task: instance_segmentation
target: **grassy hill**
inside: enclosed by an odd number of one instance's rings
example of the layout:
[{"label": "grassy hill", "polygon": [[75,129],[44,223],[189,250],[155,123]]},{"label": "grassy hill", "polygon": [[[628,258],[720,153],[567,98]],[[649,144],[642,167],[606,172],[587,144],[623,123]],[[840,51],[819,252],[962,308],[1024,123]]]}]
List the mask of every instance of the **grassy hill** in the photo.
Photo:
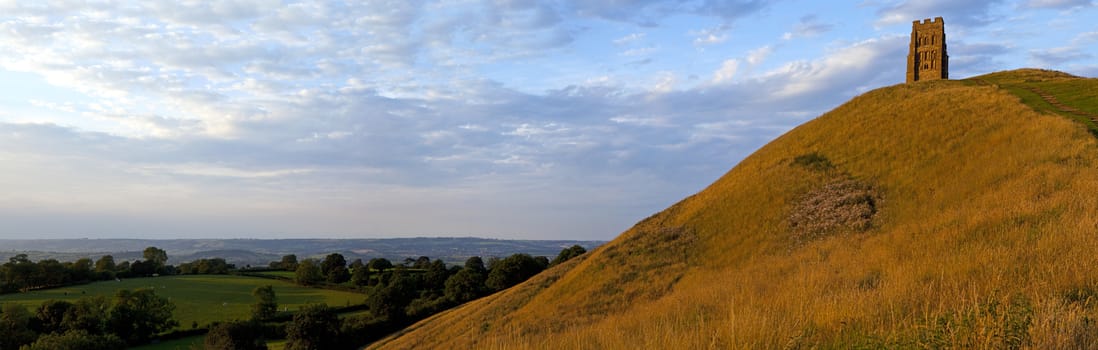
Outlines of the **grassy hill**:
[{"label": "grassy hill", "polygon": [[[1096,348],[1098,343],[1098,207],[1098,141],[1087,129],[1094,127],[1061,107],[1094,114],[1098,79],[1080,79],[1049,71],[1024,70],[992,74],[962,81],[938,81],[888,87],[871,91],[785,134],[754,153],[706,189],[637,224],[610,243],[513,288],[427,319],[372,347],[379,348],[596,348],[600,349],[697,348]],[[1059,107],[1043,99],[1040,92],[1054,97]]]}]

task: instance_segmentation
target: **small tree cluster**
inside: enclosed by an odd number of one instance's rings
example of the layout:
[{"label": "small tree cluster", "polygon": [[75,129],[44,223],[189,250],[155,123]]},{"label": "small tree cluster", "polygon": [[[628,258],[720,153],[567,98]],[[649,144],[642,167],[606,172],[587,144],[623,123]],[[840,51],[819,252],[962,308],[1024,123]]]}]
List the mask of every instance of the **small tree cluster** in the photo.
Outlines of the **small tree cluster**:
[{"label": "small tree cluster", "polygon": [[300,262],[295,270],[294,283],[305,286],[313,285],[319,283],[323,279],[319,264],[314,259],[307,259]]},{"label": "small tree cluster", "polygon": [[339,348],[341,323],[334,310],[323,304],[307,306],[295,313],[292,321],[286,328],[286,340],[285,349],[292,350],[330,349]]},{"label": "small tree cluster", "polygon": [[198,259],[188,263],[183,263],[178,266],[178,273],[183,274],[228,274],[235,266],[227,263],[225,259],[221,258],[214,258],[210,259]]},{"label": "small tree cluster", "polygon": [[321,273],[328,283],[342,283],[348,281],[351,276],[346,266],[346,261],[342,254],[332,253],[325,257],[324,261],[321,264]]},{"label": "small tree cluster", "polygon": [[235,322],[220,323],[211,327],[204,339],[203,344],[203,348],[207,350],[268,350],[266,340],[262,333],[259,324],[251,322],[233,321]]},{"label": "small tree cluster", "polygon": [[282,256],[281,261],[274,261],[269,264],[269,267],[273,269],[280,269],[288,271],[296,271],[298,265],[298,261],[296,255],[292,254]]},{"label": "small tree cluster", "polygon": [[586,249],[579,245],[574,245],[571,247],[562,249],[558,256],[551,261],[549,266],[555,266],[565,262],[573,258],[581,255],[586,253]]}]

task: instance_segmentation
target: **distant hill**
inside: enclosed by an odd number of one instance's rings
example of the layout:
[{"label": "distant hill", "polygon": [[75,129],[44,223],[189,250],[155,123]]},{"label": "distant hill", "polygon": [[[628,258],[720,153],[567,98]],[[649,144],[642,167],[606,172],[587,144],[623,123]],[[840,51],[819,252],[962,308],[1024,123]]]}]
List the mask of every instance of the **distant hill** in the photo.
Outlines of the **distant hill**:
[{"label": "distant hill", "polygon": [[545,272],[520,285],[429,318],[371,346],[386,349],[500,349],[589,348],[593,349],[808,348],[1098,348],[1098,205],[1098,148],[1091,116],[1098,113],[1098,80],[1039,70],[1017,70],[957,81],[935,81],[891,86],[868,92],[772,141],[704,190],[642,221],[598,249]]},{"label": "distant hill", "polygon": [[219,257],[239,266],[264,266],[286,254],[295,254],[301,259],[312,257],[320,258],[331,253],[342,253],[349,261],[358,258],[368,259],[382,257],[398,262],[406,258],[425,256],[435,259],[442,259],[449,263],[462,263],[470,256],[503,257],[518,253],[525,253],[536,256],[554,257],[564,248],[577,244],[590,249],[606,242],[599,241],[541,240],[506,240],[463,237],[441,237],[435,238],[345,239],[184,239],[162,240],[120,239],[0,240],[0,262],[16,254],[25,253],[33,260],[52,258],[62,261],[71,261],[84,257],[97,258],[105,254],[113,254],[117,261],[139,259],[144,248],[154,246],[165,250],[169,256],[169,263],[176,264],[202,258]]}]

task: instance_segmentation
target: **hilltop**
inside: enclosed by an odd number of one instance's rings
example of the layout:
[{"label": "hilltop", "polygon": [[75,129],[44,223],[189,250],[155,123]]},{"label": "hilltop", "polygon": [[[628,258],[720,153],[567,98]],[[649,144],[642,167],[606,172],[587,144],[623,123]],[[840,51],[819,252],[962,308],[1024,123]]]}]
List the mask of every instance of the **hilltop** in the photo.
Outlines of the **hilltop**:
[{"label": "hilltop", "polygon": [[598,249],[545,272],[512,288],[432,317],[372,346],[378,348],[904,348],[974,347],[1098,348],[1098,256],[1098,144],[1090,116],[1098,112],[1098,80],[1039,70],[1019,70],[954,81],[934,81],[897,85],[870,91],[780,137],[755,152],[707,188],[642,221]]}]

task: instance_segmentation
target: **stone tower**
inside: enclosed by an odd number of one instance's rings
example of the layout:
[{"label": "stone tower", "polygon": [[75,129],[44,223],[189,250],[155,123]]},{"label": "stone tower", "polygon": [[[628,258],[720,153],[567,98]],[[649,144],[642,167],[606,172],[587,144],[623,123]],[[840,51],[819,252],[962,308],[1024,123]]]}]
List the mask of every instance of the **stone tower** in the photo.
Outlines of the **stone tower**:
[{"label": "stone tower", "polygon": [[946,50],[946,37],[944,31],[944,21],[941,16],[932,19],[925,19],[921,22],[917,20],[913,22],[909,54],[907,58],[907,65],[906,82],[910,83],[918,81],[948,79],[948,56]]}]

